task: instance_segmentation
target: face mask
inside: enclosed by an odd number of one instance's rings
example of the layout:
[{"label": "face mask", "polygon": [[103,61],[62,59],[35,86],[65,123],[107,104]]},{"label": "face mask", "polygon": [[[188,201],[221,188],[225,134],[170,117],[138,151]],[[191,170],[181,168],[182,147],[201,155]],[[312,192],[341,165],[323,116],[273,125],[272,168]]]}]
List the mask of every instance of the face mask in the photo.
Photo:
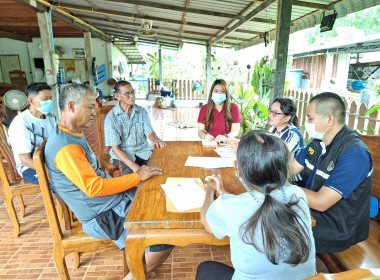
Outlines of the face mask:
[{"label": "face mask", "polygon": [[[309,136],[314,139],[322,140],[326,132],[329,127],[323,132],[317,132],[316,129],[316,125],[318,124],[312,124],[308,122],[305,122],[305,128]],[[325,117],[321,122],[317,123],[319,124],[325,120]]]},{"label": "face mask", "polygon": [[46,115],[47,114],[52,111],[53,107],[54,107],[53,102],[52,100],[48,100],[44,101],[40,101],[39,104],[40,102],[40,107],[37,108],[37,110]]},{"label": "face mask", "polygon": [[226,99],[226,95],[224,94],[219,94],[213,93],[212,95],[212,99],[215,104],[219,105],[223,103]]}]

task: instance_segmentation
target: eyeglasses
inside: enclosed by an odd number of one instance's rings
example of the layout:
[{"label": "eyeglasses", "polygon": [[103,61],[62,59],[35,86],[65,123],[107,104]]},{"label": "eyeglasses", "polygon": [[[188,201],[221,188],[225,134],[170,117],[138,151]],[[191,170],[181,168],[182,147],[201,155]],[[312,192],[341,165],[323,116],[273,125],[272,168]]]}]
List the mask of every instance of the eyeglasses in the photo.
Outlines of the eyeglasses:
[{"label": "eyeglasses", "polygon": [[269,107],[268,109],[268,113],[273,115],[273,117],[277,117],[277,115],[284,115],[284,113],[279,113],[281,112],[272,111]]},{"label": "eyeglasses", "polygon": [[135,95],[137,93],[135,92],[137,91],[133,90],[129,92],[121,93],[119,92],[118,94],[125,96]]}]

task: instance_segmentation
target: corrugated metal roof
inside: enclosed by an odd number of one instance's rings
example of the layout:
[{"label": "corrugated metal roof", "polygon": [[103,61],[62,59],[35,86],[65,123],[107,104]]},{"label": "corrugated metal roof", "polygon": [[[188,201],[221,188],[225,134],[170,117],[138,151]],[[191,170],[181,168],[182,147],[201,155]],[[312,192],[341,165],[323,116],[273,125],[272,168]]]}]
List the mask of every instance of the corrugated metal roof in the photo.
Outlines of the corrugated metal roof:
[{"label": "corrugated metal roof", "polygon": [[[70,10],[72,14],[79,17],[115,38],[122,38],[133,41],[136,34],[141,27],[142,19],[148,19],[153,20],[153,30],[157,31],[157,36],[147,40],[170,44],[180,42],[193,40],[200,44],[214,43],[213,45],[220,46],[223,41],[226,47],[244,48],[262,42],[265,31],[269,33],[270,38],[274,38],[274,32],[277,13],[277,0],[260,1],[255,2],[247,0],[187,0],[182,1],[172,0],[67,0],[55,0],[54,5],[61,5]],[[310,27],[320,23],[324,11],[335,8],[339,18],[347,14],[380,4],[378,0],[293,0],[291,32]]]}]

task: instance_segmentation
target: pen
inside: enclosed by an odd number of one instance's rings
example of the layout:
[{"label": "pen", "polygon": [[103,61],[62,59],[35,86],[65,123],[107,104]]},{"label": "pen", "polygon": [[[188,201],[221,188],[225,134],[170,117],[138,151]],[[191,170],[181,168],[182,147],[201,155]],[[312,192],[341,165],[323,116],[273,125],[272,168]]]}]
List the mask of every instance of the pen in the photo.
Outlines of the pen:
[{"label": "pen", "polygon": [[219,178],[221,185],[222,189],[224,190],[223,182],[219,173],[217,176]]}]

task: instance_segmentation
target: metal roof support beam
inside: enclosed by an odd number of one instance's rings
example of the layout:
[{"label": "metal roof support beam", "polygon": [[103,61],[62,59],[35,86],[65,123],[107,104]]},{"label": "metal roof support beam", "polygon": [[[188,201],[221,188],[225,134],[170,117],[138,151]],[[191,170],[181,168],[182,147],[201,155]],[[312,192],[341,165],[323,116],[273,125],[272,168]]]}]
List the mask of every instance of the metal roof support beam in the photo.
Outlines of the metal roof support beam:
[{"label": "metal roof support beam", "polygon": [[38,12],[45,12],[51,9],[53,16],[60,20],[73,26],[82,31],[86,32],[91,32],[93,36],[108,42],[112,41],[111,37],[92,26],[81,20],[71,15],[66,12],[59,9],[52,5],[46,1],[40,2],[37,0],[13,0],[16,2],[24,5],[30,8],[32,8]]},{"label": "metal roof support beam", "polygon": [[291,16],[292,8],[292,0],[278,0],[278,16],[276,32],[275,51],[275,55],[276,67],[272,71],[272,81],[273,87],[271,92],[270,105],[276,98],[283,97],[284,91],[285,81],[288,50],[289,37],[290,33]]},{"label": "metal roof support beam", "polygon": [[267,1],[263,3],[252,11],[246,16],[245,16],[243,20],[241,20],[228,29],[220,35],[218,36],[214,39],[210,41],[210,45],[212,45],[216,43],[218,41],[225,37],[230,33],[234,31],[243,24],[248,21],[249,21],[257,14],[268,7],[273,3],[277,1],[275,0],[267,0]]},{"label": "metal roof support beam", "polygon": [[227,13],[215,12],[210,9],[210,10],[193,9],[193,8],[175,6],[173,5],[163,4],[158,1],[156,2],[150,2],[142,0],[107,0],[107,2],[117,2],[125,4],[130,4],[143,6],[156,8],[170,10],[174,11],[190,13],[214,16],[227,18],[238,19],[240,20],[244,18],[244,17],[232,14]]},{"label": "metal roof support beam", "polygon": [[330,10],[334,8],[334,4],[326,5],[315,3],[310,3],[310,2],[294,0],[293,3],[294,6],[297,6],[309,8],[321,10]]},{"label": "metal roof support beam", "polygon": [[[116,16],[132,19],[149,19],[155,21],[165,22],[169,23],[178,24],[180,25],[184,23],[183,22],[178,20],[173,20],[164,18],[152,17],[145,15],[141,15],[137,14],[120,12],[111,10],[101,9],[92,9],[85,6],[75,5],[69,4],[65,4],[61,6],[56,7],[60,7],[75,11],[76,10],[78,11],[91,13],[96,14],[100,14]],[[185,25],[214,29],[223,29],[223,27],[198,23],[190,22],[186,22]],[[85,15],[84,18],[86,17]]]}]

